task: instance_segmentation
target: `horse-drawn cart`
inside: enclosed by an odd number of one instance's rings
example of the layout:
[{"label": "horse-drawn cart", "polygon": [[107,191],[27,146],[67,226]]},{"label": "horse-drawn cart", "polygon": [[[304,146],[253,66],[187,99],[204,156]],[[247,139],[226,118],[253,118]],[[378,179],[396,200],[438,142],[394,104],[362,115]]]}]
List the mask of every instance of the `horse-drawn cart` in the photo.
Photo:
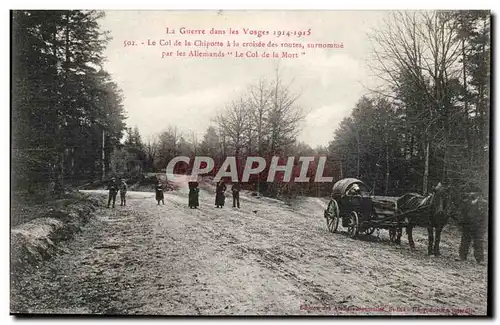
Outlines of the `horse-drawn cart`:
[{"label": "horse-drawn cart", "polygon": [[327,207],[324,212],[328,230],[333,233],[337,231],[340,221],[343,228],[346,228],[349,235],[354,238],[359,234],[371,235],[377,229],[385,229],[392,230],[401,229],[407,226],[409,218],[413,218],[427,215],[426,211],[430,205],[423,205],[411,210],[402,212],[398,207],[399,202],[406,201],[406,197],[394,197],[376,196],[372,195],[368,186],[358,179],[352,178],[346,178],[335,183],[332,189],[331,199]]}]

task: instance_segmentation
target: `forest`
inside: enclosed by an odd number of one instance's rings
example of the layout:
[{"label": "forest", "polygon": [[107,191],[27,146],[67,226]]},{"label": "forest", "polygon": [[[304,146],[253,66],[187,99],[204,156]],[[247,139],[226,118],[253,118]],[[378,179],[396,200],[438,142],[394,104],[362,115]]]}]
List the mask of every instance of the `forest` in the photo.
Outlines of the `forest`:
[{"label": "forest", "polygon": [[11,57],[12,116],[11,140],[12,191],[21,193],[25,192],[34,193],[41,192],[58,193],[64,188],[85,180],[100,177],[109,165],[109,158],[123,136],[126,125],[122,92],[103,68],[103,52],[110,36],[99,28],[99,19],[103,17],[104,12],[68,10],[61,11],[41,10],[37,11],[11,11],[12,36]]},{"label": "forest", "polygon": [[[171,124],[162,132],[153,136],[142,137],[137,127],[127,126],[122,93],[103,68],[103,51],[109,38],[108,32],[100,30],[98,22],[104,13],[97,11],[17,11],[13,13],[12,76],[12,170],[13,188],[17,191],[62,188],[97,179],[105,180],[112,175],[134,181],[149,173],[161,173],[173,157],[202,155],[212,157],[218,166],[230,155],[243,162],[246,156],[259,156],[269,159],[273,156],[328,156],[325,176],[333,176],[335,180],[347,177],[359,178],[372,188],[377,195],[401,195],[407,192],[426,194],[440,181],[457,191],[481,190],[488,193],[490,138],[490,11],[445,11],[391,12],[379,28],[367,35],[372,45],[368,67],[381,83],[380,87],[368,89],[352,108],[352,113],[341,121],[327,146],[314,148],[297,140],[309,108],[300,105],[300,94],[293,92],[290,83],[282,78],[279,69],[247,87],[240,97],[229,101],[208,124],[202,139]],[[244,187],[271,196],[304,195],[329,196],[332,184],[316,183],[284,183],[279,178],[273,183],[267,183],[265,172]],[[311,163],[309,176],[313,176],[316,166]]]}]

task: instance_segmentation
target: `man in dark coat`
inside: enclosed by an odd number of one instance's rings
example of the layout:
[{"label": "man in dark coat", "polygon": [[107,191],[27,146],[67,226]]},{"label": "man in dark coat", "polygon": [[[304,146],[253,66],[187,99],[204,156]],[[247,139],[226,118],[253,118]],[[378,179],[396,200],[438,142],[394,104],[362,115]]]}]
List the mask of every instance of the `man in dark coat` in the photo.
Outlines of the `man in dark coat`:
[{"label": "man in dark coat", "polygon": [[189,182],[189,197],[188,204],[190,208],[198,208],[199,204],[199,193],[198,182]]},{"label": "man in dark coat", "polygon": [[478,264],[484,264],[483,238],[487,227],[488,211],[488,203],[479,192],[475,192],[466,194],[466,199],[461,202],[459,222],[462,232],[461,242],[459,250],[459,261],[466,261],[471,243],[472,242],[474,252],[474,256]]},{"label": "man in dark coat", "polygon": [[118,191],[118,185],[116,182],[115,178],[113,177],[108,184],[108,189],[109,193],[108,198],[108,203],[107,207],[109,208],[112,200],[112,206],[114,209],[115,205],[116,198]]},{"label": "man in dark coat", "polygon": [[158,201],[158,205],[160,205],[160,201],[164,204],[164,196],[163,187],[161,183],[162,182],[158,182],[157,186],[156,187],[156,200]]},{"label": "man in dark coat", "polygon": [[224,181],[220,180],[217,184],[216,189],[216,195],[215,204],[217,208],[222,208],[224,205],[225,201],[225,197],[224,192],[225,192],[227,188],[225,184],[224,185]]},{"label": "man in dark coat", "polygon": [[232,184],[232,189],[233,204],[233,208],[237,206],[237,208],[240,208],[239,194],[241,187],[239,182]]}]

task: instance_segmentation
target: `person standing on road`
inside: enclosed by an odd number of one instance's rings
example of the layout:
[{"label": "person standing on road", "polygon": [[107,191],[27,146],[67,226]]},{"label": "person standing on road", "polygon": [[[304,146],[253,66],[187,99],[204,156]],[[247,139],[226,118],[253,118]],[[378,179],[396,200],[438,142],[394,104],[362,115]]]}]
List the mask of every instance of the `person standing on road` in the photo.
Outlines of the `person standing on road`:
[{"label": "person standing on road", "polygon": [[216,188],[216,195],[215,204],[217,208],[222,208],[224,205],[225,201],[225,197],[224,192],[225,192],[227,188],[223,180],[221,180],[217,183]]},{"label": "person standing on road", "polygon": [[487,227],[488,211],[488,203],[479,192],[475,192],[468,195],[466,200],[461,205],[459,223],[462,231],[462,235],[459,250],[459,257],[456,261],[466,261],[469,250],[472,242],[475,260],[479,264],[484,264],[484,257],[483,238]]},{"label": "person standing on road", "polygon": [[156,200],[158,201],[158,205],[160,205],[160,201],[164,204],[162,205],[166,204],[164,202],[164,196],[162,183],[159,181],[156,187]]},{"label": "person standing on road", "polygon": [[112,177],[108,185],[108,189],[109,193],[108,198],[108,202],[107,207],[109,208],[112,200],[112,207],[115,208],[115,203],[118,190],[118,185],[114,177]]},{"label": "person standing on road", "polygon": [[233,204],[233,208],[235,207],[240,208],[239,194],[240,190],[240,183],[238,182],[233,184],[231,190],[232,190]]},{"label": "person standing on road", "polygon": [[194,208],[197,209],[199,205],[199,189],[198,187],[199,183],[197,182],[189,182],[189,195],[188,204],[190,208]]},{"label": "person standing on road", "polygon": [[123,179],[121,180],[120,189],[120,197],[121,201],[120,206],[125,206],[126,204],[126,199],[127,185],[125,179]]}]

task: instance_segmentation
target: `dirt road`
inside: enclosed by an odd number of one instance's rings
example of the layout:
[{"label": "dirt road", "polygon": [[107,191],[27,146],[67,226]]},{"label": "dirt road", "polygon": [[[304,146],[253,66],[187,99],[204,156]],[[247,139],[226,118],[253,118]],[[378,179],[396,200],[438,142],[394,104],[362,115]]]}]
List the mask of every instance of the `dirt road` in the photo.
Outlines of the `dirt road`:
[{"label": "dirt road", "polygon": [[[200,210],[188,209],[186,189],[165,194],[165,205],[156,205],[154,193],[128,192],[128,206],[99,210],[97,215],[76,238],[63,246],[65,252],[31,270],[19,285],[12,288],[11,311],[39,313],[97,313],[182,315],[186,314],[217,315],[398,314],[487,314],[487,266],[476,266],[473,261],[462,263],[454,262],[459,240],[455,231],[447,230],[443,235],[441,248],[443,256],[438,258],[426,256],[426,230],[418,228],[415,232],[416,252],[410,253],[405,235],[401,247],[389,244],[386,230],[364,240],[355,240],[342,233],[332,234],[327,232],[323,215],[324,201],[313,198],[303,199],[290,207],[276,200],[252,197],[247,193],[241,194],[241,209],[232,209],[229,196],[223,209],[214,208],[214,195],[210,189],[200,191]],[[104,191],[87,191],[104,196]]]}]

